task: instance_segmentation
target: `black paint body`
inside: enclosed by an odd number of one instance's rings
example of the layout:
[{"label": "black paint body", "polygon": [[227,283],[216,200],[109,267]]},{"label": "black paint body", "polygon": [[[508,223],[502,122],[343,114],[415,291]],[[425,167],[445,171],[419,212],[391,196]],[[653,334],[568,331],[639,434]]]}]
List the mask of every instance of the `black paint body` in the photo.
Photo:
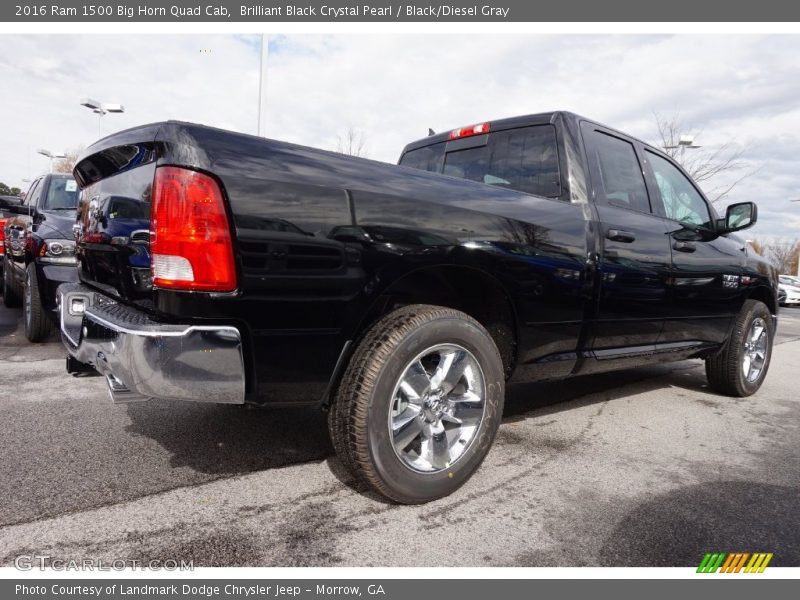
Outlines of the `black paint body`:
[{"label": "black paint body", "polygon": [[47,264],[39,259],[43,243],[52,240],[71,240],[75,237],[72,228],[75,222],[75,210],[52,210],[45,206],[44,201],[52,184],[58,180],[72,179],[70,175],[56,174],[48,174],[34,180],[25,199],[15,211],[16,215],[8,215],[5,226],[5,268],[9,270],[9,276],[19,290],[23,289],[27,266],[31,263],[35,265],[38,286],[43,308],[49,311],[56,311],[56,289],[62,283],[78,281],[78,275],[73,265]]},{"label": "black paint body", "polygon": [[[248,401],[271,404],[323,402],[364,328],[394,306],[419,302],[449,304],[477,316],[495,336],[513,381],[532,381],[618,368],[652,361],[702,355],[718,348],[727,335],[731,321],[747,297],[760,297],[776,312],[776,276],[772,267],[747,251],[743,242],[733,235],[711,236],[691,258],[672,255],[671,240],[683,228],[663,217],[602,208],[596,204],[581,131],[583,119],[569,113],[550,113],[492,122],[492,132],[536,124],[552,124],[556,130],[561,187],[559,198],[545,198],[428,172],[191,124],[169,122],[136,128],[105,138],[88,149],[74,172],[83,189],[77,218],[84,224],[78,246],[80,279],[165,321],[226,323],[239,327],[245,341]],[[231,294],[190,293],[153,289],[147,276],[147,244],[119,243],[120,232],[108,232],[99,210],[110,196],[124,197],[143,204],[142,215],[148,212],[155,168],[162,165],[182,166],[212,174],[222,186],[233,231],[239,288]],[[641,238],[631,244],[614,244],[604,238],[608,225],[642,232]],[[749,277],[734,289],[723,288],[722,274]],[[409,145],[406,150],[448,139],[440,134]],[[615,272],[612,284],[604,273]],[[388,233],[377,240],[374,231]]]}]

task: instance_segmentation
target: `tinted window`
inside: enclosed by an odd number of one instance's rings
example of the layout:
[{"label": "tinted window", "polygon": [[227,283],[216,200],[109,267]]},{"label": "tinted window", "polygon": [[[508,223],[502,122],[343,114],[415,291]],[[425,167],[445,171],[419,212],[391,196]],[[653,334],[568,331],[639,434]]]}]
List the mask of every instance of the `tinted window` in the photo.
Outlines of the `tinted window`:
[{"label": "tinted window", "polygon": [[443,162],[445,143],[443,142],[436,144],[416,149],[405,153],[401,159],[400,164],[409,167],[432,172],[441,172]]},{"label": "tinted window", "polygon": [[111,219],[145,219],[149,218],[150,209],[150,205],[142,202],[136,199],[115,196],[109,199],[108,210],[108,217]]},{"label": "tinted window", "polygon": [[77,208],[78,198],[78,188],[74,179],[70,177],[58,177],[51,179],[42,208],[52,210],[68,210]]},{"label": "tinted window", "polygon": [[641,168],[632,144],[624,140],[593,130],[590,134],[591,138],[590,153],[596,165],[600,180],[596,185],[596,190],[600,200],[604,200],[609,204],[630,208],[644,212],[650,212],[649,200]]},{"label": "tinted window", "polygon": [[544,125],[489,133],[487,145],[446,153],[443,174],[467,179],[501,187],[505,187],[545,197],[559,197],[561,190],[556,145],[555,130],[551,125]]},{"label": "tinted window", "polygon": [[648,151],[648,156],[660,193],[665,215],[669,218],[679,222],[710,227],[711,219],[707,204],[691,182],[674,165],[664,158]]},{"label": "tinted window", "polygon": [[493,132],[489,134],[486,144],[461,150],[455,150],[444,153],[446,143],[441,143],[407,152],[401,160],[401,165],[413,167],[457,177],[546,197],[560,197],[561,188],[555,130],[552,125],[541,125]]}]

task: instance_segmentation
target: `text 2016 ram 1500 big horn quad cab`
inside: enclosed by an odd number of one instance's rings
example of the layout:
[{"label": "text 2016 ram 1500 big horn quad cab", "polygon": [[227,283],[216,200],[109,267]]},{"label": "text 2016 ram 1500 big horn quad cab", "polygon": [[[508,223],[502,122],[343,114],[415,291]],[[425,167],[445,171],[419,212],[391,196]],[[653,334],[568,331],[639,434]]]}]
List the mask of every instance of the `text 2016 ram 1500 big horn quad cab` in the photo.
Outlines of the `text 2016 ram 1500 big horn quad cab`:
[{"label": "text 2016 ram 1500 big horn quad cab", "polygon": [[[114,401],[156,398],[262,405],[317,404],[328,409],[332,443],[345,465],[376,490],[399,503],[421,503],[447,495],[464,483],[487,455],[501,419],[506,382],[545,380],[687,358],[705,358],[710,386],[724,394],[743,397],[758,390],[768,369],[776,323],[777,272],[731,233],[756,222],[755,204],[735,204],[720,219],[699,189],[671,158],[636,139],[569,113],[559,112],[494,121],[428,137],[407,146],[397,166],[186,123],[166,122],[120,132],[91,145],[73,171],[81,190],[77,255],[81,283],[60,286],[61,327],[70,373],[94,369],[106,377]],[[124,229],[108,206],[123,203],[134,217]]]}]

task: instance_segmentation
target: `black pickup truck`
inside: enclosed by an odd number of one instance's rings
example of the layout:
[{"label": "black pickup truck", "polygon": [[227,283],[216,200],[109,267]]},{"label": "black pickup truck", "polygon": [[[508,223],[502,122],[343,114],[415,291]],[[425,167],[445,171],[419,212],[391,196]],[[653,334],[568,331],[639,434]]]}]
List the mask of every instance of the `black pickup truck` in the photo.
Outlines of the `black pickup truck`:
[{"label": "black pickup truck", "polygon": [[[89,147],[73,171],[81,190],[77,250],[80,283],[60,286],[61,329],[70,373],[95,370],[106,377],[113,401],[157,398],[271,406],[310,404],[328,409],[332,443],[345,465],[381,494],[401,503],[421,503],[447,495],[467,480],[487,455],[501,419],[506,383],[545,380],[689,358],[705,359],[710,387],[724,394],[744,397],[759,389],[769,366],[777,312],[777,271],[731,233],[754,224],[757,214],[753,203],[733,204],[722,219],[681,167],[662,152],[626,135],[570,113],[557,112],[486,122],[409,143],[397,166],[176,121],[155,124],[116,133]],[[130,217],[123,228],[107,207],[126,204]]]},{"label": "black pickup truck", "polygon": [[63,282],[77,282],[74,233],[73,229],[79,192],[76,182],[70,174],[46,174],[34,180],[21,204],[9,208],[16,215],[5,220],[3,235],[5,266],[3,270],[3,302],[8,308],[23,304],[25,336],[30,342],[43,342],[54,330],[58,314],[56,310],[56,289]]}]

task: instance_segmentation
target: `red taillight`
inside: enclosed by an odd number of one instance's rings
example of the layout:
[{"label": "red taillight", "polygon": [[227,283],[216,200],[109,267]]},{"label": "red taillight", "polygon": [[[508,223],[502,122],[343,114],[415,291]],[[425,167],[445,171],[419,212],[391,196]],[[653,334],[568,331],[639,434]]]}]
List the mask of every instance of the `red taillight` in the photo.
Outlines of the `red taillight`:
[{"label": "red taillight", "polygon": [[180,290],[215,292],[227,292],[235,290],[237,285],[232,243],[230,230],[220,187],[212,177],[195,171],[176,167],[160,167],[156,169],[151,216],[151,264],[154,286]]},{"label": "red taillight", "polygon": [[4,255],[4,249],[5,231],[4,231],[6,220],[4,219],[0,219],[0,255]]},{"label": "red taillight", "polygon": [[451,140],[489,133],[490,129],[490,123],[488,122],[483,123],[457,129],[450,132],[449,139]]}]

